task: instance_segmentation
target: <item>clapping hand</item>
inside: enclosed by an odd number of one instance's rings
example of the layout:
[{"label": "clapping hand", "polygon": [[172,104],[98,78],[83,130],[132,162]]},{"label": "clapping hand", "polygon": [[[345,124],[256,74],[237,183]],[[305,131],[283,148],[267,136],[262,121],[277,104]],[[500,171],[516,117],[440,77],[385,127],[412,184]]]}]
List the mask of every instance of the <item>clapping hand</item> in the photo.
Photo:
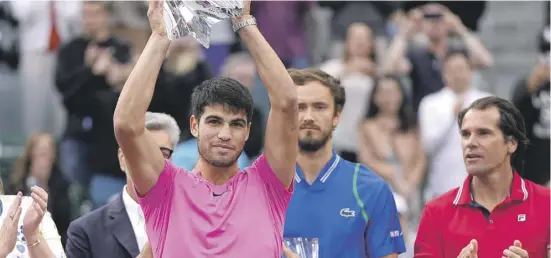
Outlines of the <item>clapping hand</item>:
[{"label": "clapping hand", "polygon": [[92,72],[96,75],[105,75],[109,70],[112,66],[113,62],[113,57],[114,49],[111,47],[107,48],[99,49],[99,53],[92,67]]},{"label": "clapping hand", "polygon": [[478,245],[477,240],[474,239],[470,241],[470,242],[467,246],[463,248],[461,252],[458,256],[458,258],[478,258],[478,254],[477,256],[478,250]]},{"label": "clapping hand", "polygon": [[5,217],[1,226],[0,227],[0,257],[6,257],[10,253],[11,253],[15,246],[18,229],[18,224],[22,211],[21,202],[22,204],[22,194],[23,193],[19,192],[7,212],[7,216]]},{"label": "clapping hand", "polygon": [[522,248],[522,245],[520,241],[519,240],[515,240],[512,246],[511,246],[503,251],[503,258],[528,258],[528,252]]},{"label": "clapping hand", "polygon": [[110,86],[114,87],[115,88],[121,89],[133,68],[133,63],[125,64],[114,62],[113,64],[112,62],[110,69],[107,71],[106,76],[106,80]]},{"label": "clapping hand", "polygon": [[39,227],[42,221],[43,217],[47,211],[48,195],[45,190],[37,186],[34,186],[30,188],[32,192],[31,194],[32,202],[27,211],[23,219],[23,233],[29,244],[32,244],[40,233]]}]

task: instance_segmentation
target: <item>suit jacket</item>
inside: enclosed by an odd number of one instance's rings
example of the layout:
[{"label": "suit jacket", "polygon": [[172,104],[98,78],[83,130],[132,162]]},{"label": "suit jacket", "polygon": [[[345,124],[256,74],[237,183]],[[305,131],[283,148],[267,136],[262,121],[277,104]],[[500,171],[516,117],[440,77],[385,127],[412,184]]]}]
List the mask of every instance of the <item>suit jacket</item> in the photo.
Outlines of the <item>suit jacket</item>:
[{"label": "suit jacket", "polygon": [[67,232],[68,238],[66,246],[66,253],[68,258],[133,258],[139,256],[139,249],[133,229],[122,199],[122,194],[114,200],[101,208],[97,209],[74,221],[70,224]]}]

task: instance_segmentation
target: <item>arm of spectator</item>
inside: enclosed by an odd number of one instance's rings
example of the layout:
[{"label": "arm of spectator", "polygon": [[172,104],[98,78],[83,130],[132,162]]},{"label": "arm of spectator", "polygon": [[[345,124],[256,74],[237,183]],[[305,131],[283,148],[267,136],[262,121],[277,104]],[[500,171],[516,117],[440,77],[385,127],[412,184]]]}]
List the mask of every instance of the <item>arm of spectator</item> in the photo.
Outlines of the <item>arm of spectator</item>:
[{"label": "arm of spectator", "polygon": [[414,258],[436,258],[445,257],[442,247],[442,237],[440,231],[442,227],[439,222],[437,216],[436,218],[437,211],[434,211],[430,205],[426,205],[423,211],[420,222],[414,246]]},{"label": "arm of spectator", "polygon": [[65,252],[63,246],[61,242],[61,238],[53,220],[50,213],[48,211],[44,216],[42,221],[40,225],[40,230],[41,234],[38,234],[38,239],[27,239],[27,244],[32,245],[36,243],[36,245],[28,247],[29,256],[32,258],[61,258],[65,257]]},{"label": "arm of spectator", "polygon": [[92,258],[92,251],[90,247],[90,243],[86,233],[78,221],[73,221],[69,226],[67,232],[66,253],[68,258]]},{"label": "arm of spectator", "polygon": [[[267,89],[270,100],[271,106],[266,127],[265,152],[268,163],[278,179],[286,188],[290,188],[295,176],[295,166],[298,153],[298,116],[297,93],[295,85],[284,65],[275,52],[262,35],[257,26],[246,26],[238,31],[241,38],[245,43],[254,60],[260,77]],[[248,15],[238,18],[244,20],[252,17]]]},{"label": "arm of spectator", "polygon": [[369,122],[364,122],[360,127],[359,138],[361,142],[358,147],[358,149],[360,156],[360,161],[375,172],[384,179],[390,184],[394,186],[394,180],[395,169],[382,159],[379,156],[377,147],[381,146],[378,142],[377,133],[377,129]]},{"label": "arm of spectator", "polygon": [[[75,50],[73,45],[70,42],[69,44],[62,46],[58,54],[55,76],[56,87],[62,96],[65,104],[69,109],[79,106],[86,105],[84,99],[88,97],[87,94],[91,90],[95,88],[102,88],[102,85],[107,86],[104,76],[97,76],[92,73],[91,67],[83,62],[83,58],[75,56]],[[87,59],[95,59],[98,53],[96,47],[91,47],[87,49]]]},{"label": "arm of spectator", "polygon": [[392,73],[406,74],[410,72],[411,66],[408,57],[408,42],[411,36],[418,30],[422,15],[419,10],[414,9],[408,13],[408,16],[403,18],[399,23],[398,33],[396,34],[389,47],[385,56],[385,59],[381,61],[381,70],[383,74],[394,74]]},{"label": "arm of spectator", "polygon": [[421,100],[418,112],[419,120],[418,118],[421,142],[421,146],[428,156],[431,156],[446,138],[448,132],[456,126],[455,122],[456,118],[452,108],[441,106],[442,102],[434,102],[435,98],[426,97]]},{"label": "arm of spectator", "polygon": [[[148,15],[153,31],[144,49],[125,84],[118,100],[113,119],[116,140],[125,157],[127,167],[138,194],[144,196],[156,185],[165,165],[165,160],[155,141],[144,127],[146,113],[152,99],[157,78],[169,47],[170,42],[167,37],[163,19],[162,1],[150,0]],[[164,183],[171,183],[166,179]]]},{"label": "arm of spectator", "polygon": [[522,107],[526,101],[528,101],[530,97],[530,93],[528,83],[528,78],[524,77],[517,81],[517,82],[513,88],[513,93],[511,97],[512,102],[518,109],[521,105]]},{"label": "arm of spectator", "polygon": [[414,130],[408,134],[406,143],[404,145],[399,147],[406,149],[409,153],[410,158],[405,165],[405,176],[408,183],[414,188],[418,188],[424,177],[426,173],[426,156],[421,146],[421,143],[419,135],[419,130]]},{"label": "arm of spectator", "polygon": [[481,41],[480,38],[473,33],[462,23],[460,18],[456,15],[447,10],[444,16],[445,21],[449,24],[462,39],[466,47],[470,54],[473,64],[484,67],[489,67],[493,65],[493,57]]}]

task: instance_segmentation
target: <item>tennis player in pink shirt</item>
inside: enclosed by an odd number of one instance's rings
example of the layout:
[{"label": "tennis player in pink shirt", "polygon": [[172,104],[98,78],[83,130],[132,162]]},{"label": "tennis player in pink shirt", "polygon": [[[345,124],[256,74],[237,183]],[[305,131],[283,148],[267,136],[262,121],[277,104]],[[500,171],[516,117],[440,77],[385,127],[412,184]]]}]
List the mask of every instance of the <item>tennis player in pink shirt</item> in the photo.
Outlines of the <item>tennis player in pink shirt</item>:
[{"label": "tennis player in pink shirt", "polygon": [[[121,92],[114,116],[115,137],[126,159],[126,166],[134,184],[144,214],[147,234],[155,257],[176,258],[196,258],[212,257],[235,258],[280,258],[282,253],[282,238],[285,213],[292,193],[298,147],[297,114],[297,98],[296,87],[281,61],[256,27],[256,21],[250,14],[250,2],[245,3],[244,15],[233,20],[233,26],[247,46],[270,96],[271,108],[266,129],[265,152],[249,167],[240,172],[236,162],[242,151],[249,134],[253,103],[251,93],[239,82],[228,78],[217,78],[205,81],[194,89],[191,102],[193,111],[190,120],[191,133],[197,138],[200,158],[195,169],[190,173],[165,160],[158,146],[144,127],[145,115],[152,98],[158,74],[170,44],[164,27],[162,1],[150,0],[148,15],[152,31],[150,38]],[[192,85],[180,85],[187,88]]]}]

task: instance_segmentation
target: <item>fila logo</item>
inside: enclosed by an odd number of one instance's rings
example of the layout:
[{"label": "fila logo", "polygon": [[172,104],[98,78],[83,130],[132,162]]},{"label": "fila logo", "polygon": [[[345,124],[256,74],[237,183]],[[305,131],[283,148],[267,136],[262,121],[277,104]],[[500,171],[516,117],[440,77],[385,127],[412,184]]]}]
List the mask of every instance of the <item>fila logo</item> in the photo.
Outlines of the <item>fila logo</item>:
[{"label": "fila logo", "polygon": [[340,210],[340,215],[344,217],[355,217],[355,211],[351,210],[348,208],[344,208]]},{"label": "fila logo", "polygon": [[518,222],[525,222],[526,220],[526,215],[524,214],[518,214],[517,219]]}]

